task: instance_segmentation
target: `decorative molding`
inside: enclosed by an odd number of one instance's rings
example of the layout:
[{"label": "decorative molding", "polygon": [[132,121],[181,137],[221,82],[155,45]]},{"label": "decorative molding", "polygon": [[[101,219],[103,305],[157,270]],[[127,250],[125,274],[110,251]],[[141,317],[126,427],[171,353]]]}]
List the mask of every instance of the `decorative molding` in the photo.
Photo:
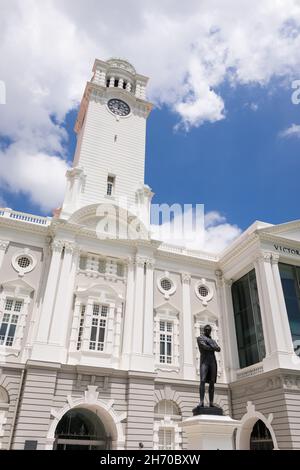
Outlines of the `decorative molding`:
[{"label": "decorative molding", "polygon": [[[13,267],[20,277],[23,277],[26,273],[30,272],[36,267],[37,261],[36,257],[29,251],[29,248],[26,248],[21,251],[14,254],[11,261]],[[28,258],[30,263],[27,267],[23,267],[19,266],[18,261],[21,257],[25,257]]]},{"label": "decorative molding", "polygon": [[78,407],[87,408],[96,411],[101,421],[105,422],[106,432],[111,434],[112,438],[113,449],[117,449],[121,450],[124,449],[125,443],[125,438],[122,423],[126,418],[127,416],[126,412],[118,413],[113,409],[114,400],[105,400],[99,399],[99,393],[96,386],[87,385],[87,389],[81,397],[74,397],[70,395],[66,398],[67,403],[60,409],[51,408],[51,416],[54,418],[51,423],[48,431],[47,438],[48,443],[46,447],[47,451],[52,449],[55,436],[55,431],[58,424],[62,417],[70,410]]},{"label": "decorative molding", "polygon": [[250,438],[253,427],[258,420],[262,421],[269,431],[271,435],[274,444],[273,450],[279,450],[278,445],[275,433],[271,425],[273,419],[273,415],[274,414],[270,413],[267,418],[260,412],[256,411],[255,406],[251,401],[247,401],[247,413],[241,418],[240,425],[237,429],[236,444],[237,450],[249,450],[250,446]]},{"label": "decorative molding", "polygon": [[180,274],[182,275],[181,276],[182,284],[186,284],[190,285],[191,279],[191,275],[188,273],[184,272]]},{"label": "decorative molding", "polygon": [[[167,271],[165,271],[164,274],[157,277],[157,281],[156,282],[158,290],[163,294],[165,299],[168,300],[169,300],[170,296],[171,296],[176,292],[177,286],[177,285],[172,278],[171,280],[170,273]],[[171,288],[168,290],[163,289],[163,288],[161,285],[162,280],[163,280],[166,279],[171,283]]]},{"label": "decorative molding", "polygon": [[74,242],[66,241],[65,240],[64,245],[65,253],[70,254],[76,254],[80,252],[79,248]]},{"label": "decorative molding", "polygon": [[271,261],[273,265],[274,265],[278,264],[280,257],[280,255],[276,253],[273,253],[272,255],[272,259]]},{"label": "decorative molding", "polygon": [[8,241],[0,240],[0,250],[6,251],[7,248],[10,242]]},{"label": "decorative molding", "polygon": [[272,261],[272,252],[262,251],[260,251],[255,257],[255,261],[263,261],[269,263],[273,262]]},{"label": "decorative molding", "polygon": [[64,245],[64,241],[62,240],[53,240],[51,244],[51,248],[53,252],[61,252],[63,249]]},{"label": "decorative molding", "polygon": [[153,271],[155,264],[155,260],[152,258],[147,258],[145,262],[146,264],[147,269],[152,269]]},{"label": "decorative molding", "polygon": [[[200,279],[202,280],[196,282],[194,288],[195,293],[197,298],[201,301],[203,306],[207,306],[208,302],[212,300],[213,296],[213,290],[208,284],[205,278]],[[205,287],[207,291],[207,295],[206,296],[202,296],[199,291],[199,287],[200,289],[201,287]]]}]

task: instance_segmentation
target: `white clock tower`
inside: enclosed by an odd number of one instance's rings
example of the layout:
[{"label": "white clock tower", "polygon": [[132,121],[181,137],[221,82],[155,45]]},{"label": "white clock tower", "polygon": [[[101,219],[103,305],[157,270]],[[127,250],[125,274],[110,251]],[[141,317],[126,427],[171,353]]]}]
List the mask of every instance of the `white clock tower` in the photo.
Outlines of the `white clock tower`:
[{"label": "white clock tower", "polygon": [[117,204],[120,199],[126,198],[129,206],[141,204],[149,208],[152,195],[149,187],[144,185],[146,120],[152,108],[151,104],[145,100],[145,90],[148,81],[147,77],[137,74],[133,66],[125,60],[117,59],[111,59],[107,61],[95,60],[92,79],[87,84],[81,103],[75,127],[77,135],[77,145],[74,157],[73,168],[67,172],[67,187],[64,201],[60,217],[66,219],[83,207],[98,204]]}]

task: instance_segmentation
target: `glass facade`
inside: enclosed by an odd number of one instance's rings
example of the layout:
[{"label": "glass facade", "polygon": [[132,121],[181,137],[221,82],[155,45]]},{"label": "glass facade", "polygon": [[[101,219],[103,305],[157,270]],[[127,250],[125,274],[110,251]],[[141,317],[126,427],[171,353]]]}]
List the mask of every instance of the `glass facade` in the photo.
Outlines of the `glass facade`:
[{"label": "glass facade", "polygon": [[232,292],[236,332],[239,358],[240,368],[246,367],[261,361],[265,356],[265,350],[263,330],[262,326],[257,286],[255,270],[253,270],[232,284]]},{"label": "glass facade", "polygon": [[295,351],[297,355],[300,355],[300,267],[279,263],[279,268],[283,290],[291,332]]}]

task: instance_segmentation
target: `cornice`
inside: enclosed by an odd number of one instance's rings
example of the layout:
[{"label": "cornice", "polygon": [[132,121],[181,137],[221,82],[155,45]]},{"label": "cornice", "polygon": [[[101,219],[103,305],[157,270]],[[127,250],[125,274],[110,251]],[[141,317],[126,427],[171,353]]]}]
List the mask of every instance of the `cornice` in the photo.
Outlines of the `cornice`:
[{"label": "cornice", "polygon": [[170,252],[165,251],[158,249],[156,253],[156,257],[162,260],[169,260],[171,259],[175,261],[184,262],[197,266],[206,267],[211,269],[215,269],[219,262],[218,259],[214,260],[207,259],[194,256],[186,254]]},{"label": "cornice", "polygon": [[50,232],[51,234],[51,221],[49,225],[42,225],[20,220],[18,219],[0,218],[0,226],[14,229],[18,231],[33,233],[38,234],[45,236],[49,235]]},{"label": "cornice", "polygon": [[300,220],[296,220],[294,221],[293,221],[281,224],[271,226],[271,227],[262,228],[258,229],[258,233],[262,235],[267,234],[275,234],[279,232],[279,233],[283,231],[283,229],[293,230],[299,228],[300,230]]},{"label": "cornice", "polygon": [[292,248],[295,247],[296,244],[298,248],[299,246],[300,248],[300,241],[295,240],[272,234],[262,232],[258,234],[261,241],[268,241],[274,243],[281,243]]},{"label": "cornice", "polygon": [[226,266],[226,265],[234,260],[238,257],[247,249],[251,247],[256,243],[259,242],[259,237],[256,231],[247,237],[243,240],[235,247],[231,250],[230,251],[230,246],[227,250],[226,253],[222,258],[222,254],[221,253],[220,261],[220,265],[223,271]]}]

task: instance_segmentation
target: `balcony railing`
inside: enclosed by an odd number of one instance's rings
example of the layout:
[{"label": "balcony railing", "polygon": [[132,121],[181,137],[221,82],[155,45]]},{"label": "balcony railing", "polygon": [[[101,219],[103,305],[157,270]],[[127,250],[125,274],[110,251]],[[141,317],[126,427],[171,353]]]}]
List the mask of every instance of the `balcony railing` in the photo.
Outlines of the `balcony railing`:
[{"label": "balcony railing", "polygon": [[19,220],[23,222],[29,223],[42,226],[49,226],[51,222],[52,218],[50,217],[46,217],[34,215],[17,211],[15,211],[9,208],[1,208],[0,211],[0,218]]}]

